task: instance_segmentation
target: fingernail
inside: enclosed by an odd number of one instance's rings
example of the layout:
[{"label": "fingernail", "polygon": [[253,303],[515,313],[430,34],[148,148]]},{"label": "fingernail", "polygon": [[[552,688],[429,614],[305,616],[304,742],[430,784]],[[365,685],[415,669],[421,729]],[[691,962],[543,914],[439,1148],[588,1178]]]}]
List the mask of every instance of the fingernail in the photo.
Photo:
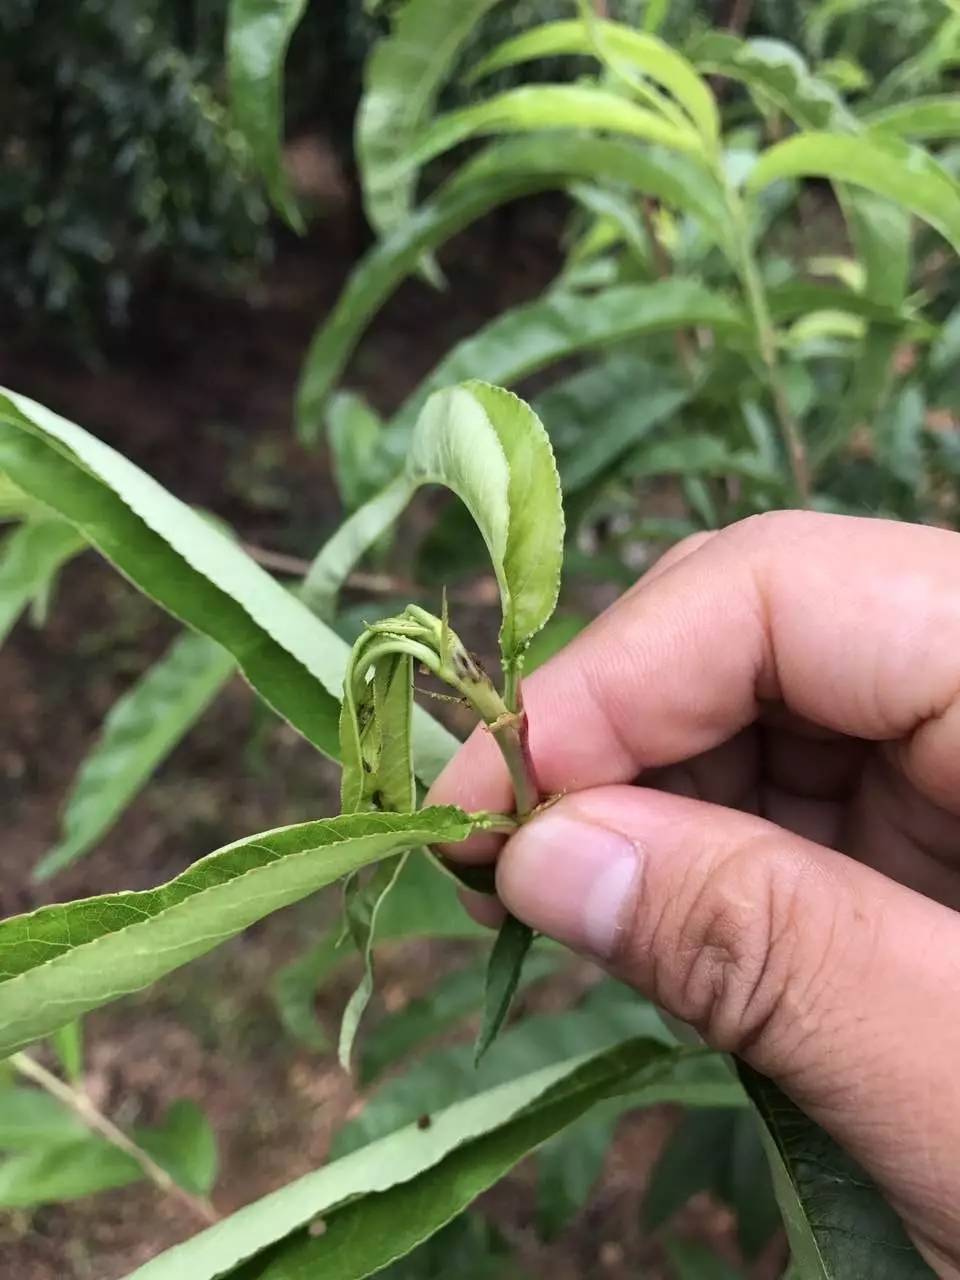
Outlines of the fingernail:
[{"label": "fingernail", "polygon": [[498,864],[497,891],[506,908],[535,929],[579,951],[605,959],[611,956],[628,919],[640,865],[640,854],[635,844],[621,833],[565,813],[548,810],[525,826],[509,840]]}]

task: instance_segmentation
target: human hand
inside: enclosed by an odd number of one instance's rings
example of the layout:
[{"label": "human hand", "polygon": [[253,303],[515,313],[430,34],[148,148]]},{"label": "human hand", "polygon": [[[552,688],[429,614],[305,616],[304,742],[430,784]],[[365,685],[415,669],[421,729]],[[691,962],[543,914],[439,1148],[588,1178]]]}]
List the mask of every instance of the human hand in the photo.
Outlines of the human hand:
[{"label": "human hand", "polygon": [[[775,513],[681,543],[591,627],[524,684],[533,759],[544,794],[566,793],[510,839],[499,852],[496,887],[505,906],[526,923],[587,955],[701,1033],[715,1048],[735,1053],[777,1083],[856,1157],[882,1187],[926,1259],[944,1277],[960,1275],[960,535],[926,527],[801,513]],[[435,784],[429,801],[479,809],[510,809],[512,793],[499,752],[483,730],[476,732]],[[452,857],[490,858],[496,848],[486,841],[450,850]]]}]

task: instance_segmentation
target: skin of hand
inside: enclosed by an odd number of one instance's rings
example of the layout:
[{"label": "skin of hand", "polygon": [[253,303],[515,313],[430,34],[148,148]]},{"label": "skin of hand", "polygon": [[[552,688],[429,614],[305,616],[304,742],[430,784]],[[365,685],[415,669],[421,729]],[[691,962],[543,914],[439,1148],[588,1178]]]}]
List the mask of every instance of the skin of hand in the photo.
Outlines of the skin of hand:
[{"label": "skin of hand", "polygon": [[[737,1054],[777,1083],[856,1157],[880,1184],[930,1265],[944,1278],[960,1275],[960,535],[927,526],[780,511],[682,542],[576,640],[524,683],[531,751],[543,794],[563,794],[499,848],[491,836],[446,851],[451,858],[497,859],[498,896],[514,915],[589,957],[698,1031],[715,1048]],[[435,783],[428,801],[504,811],[513,804],[509,780],[496,746],[482,729],[474,734]]]}]

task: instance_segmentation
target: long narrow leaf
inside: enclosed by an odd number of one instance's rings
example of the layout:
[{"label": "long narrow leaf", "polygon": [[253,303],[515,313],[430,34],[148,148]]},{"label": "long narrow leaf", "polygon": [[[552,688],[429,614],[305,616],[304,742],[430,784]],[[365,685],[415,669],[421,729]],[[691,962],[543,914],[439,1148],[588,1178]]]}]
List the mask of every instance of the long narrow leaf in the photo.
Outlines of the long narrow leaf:
[{"label": "long narrow leaf", "polygon": [[411,0],[399,10],[392,33],[378,43],[366,66],[364,91],[357,117],[355,148],[364,189],[367,218],[378,234],[386,234],[403,222],[411,210],[417,174],[409,172],[394,183],[383,179],[409,153],[412,141],[432,112],[437,93],[451,71],[461,47],[478,21],[498,0]]},{"label": "long narrow leaf", "polygon": [[428,809],[409,815],[361,814],[310,822],[249,837],[207,856],[170,882],[154,890],[115,894],[47,907],[0,922],[0,1056],[6,1055],[94,1008],[142,988],[221,943],[263,917],[310,894],[358,868],[410,847],[465,838],[478,824],[456,809]]},{"label": "long narrow leaf", "polygon": [[290,190],[283,168],[281,150],[283,134],[283,65],[288,44],[305,10],[307,0],[231,0],[228,13],[226,54],[234,121],[246,140],[274,206],[295,230],[304,231],[303,218]]},{"label": "long narrow leaf", "polygon": [[895,138],[874,134],[862,137],[814,132],[795,136],[772,147],[762,154],[748,181],[748,189],[755,193],[773,181],[786,177],[817,176],[862,187],[894,201],[929,223],[960,252],[960,186],[929,153]]},{"label": "long narrow leaf", "polygon": [[303,440],[316,440],[322,420],[324,403],[365,327],[378,308],[405,276],[414,270],[421,253],[440,244],[490,208],[536,191],[564,186],[576,178],[620,183],[660,198],[671,207],[693,212],[704,220],[722,243],[726,234],[724,214],[716,187],[697,165],[679,154],[642,150],[619,141],[558,135],[546,147],[540,139],[515,139],[494,145],[463,167],[433,199],[421,207],[386,240],[368,253],[352,274],[335,307],[314,336],[302,371],[297,404],[298,429]]},{"label": "long narrow leaf", "polygon": [[[245,676],[264,700],[321,750],[336,759],[338,752],[339,699],[348,646],[256,564],[233,541],[120,454],[80,428],[15,392],[0,393],[0,471],[9,475],[20,488],[47,503],[79,531],[143,591],[184,622],[212,638],[233,654]],[[418,711],[415,729],[418,775],[425,781],[432,780],[454,749],[454,739],[424,712]]]},{"label": "long narrow leaf", "polygon": [[[413,1125],[294,1182],[138,1269],[128,1280],[207,1280],[234,1275],[271,1280],[298,1275],[323,1275],[325,1280],[346,1280],[365,1276],[407,1253],[451,1219],[530,1150],[608,1094],[669,1077],[684,1053],[649,1040],[633,1039],[598,1054],[567,1061],[513,1081],[429,1117],[429,1124]],[[322,1219],[322,1228],[307,1229]]]},{"label": "long narrow leaf", "polygon": [[863,119],[864,124],[871,129],[886,133],[892,133],[904,138],[923,140],[952,138],[960,136],[960,99],[955,95],[941,95],[917,99],[868,114]]},{"label": "long narrow leaf", "polygon": [[[653,34],[636,31],[621,23],[602,21],[595,24],[603,49],[668,90],[683,107],[704,138],[713,141],[719,134],[719,118],[715,101],[708,87],[687,59]],[[510,38],[492,50],[469,73],[473,82],[495,71],[545,57],[594,54],[595,48],[588,25],[578,20],[562,20],[544,24]]]},{"label": "long narrow leaf", "polygon": [[104,722],[100,735],[83,763],[66,802],[62,822],[63,834],[58,844],[38,863],[34,876],[43,880],[78,859],[106,832],[138,791],[226,684],[237,665],[232,655],[207,637],[188,633],[177,640],[167,653],[113,705]]}]

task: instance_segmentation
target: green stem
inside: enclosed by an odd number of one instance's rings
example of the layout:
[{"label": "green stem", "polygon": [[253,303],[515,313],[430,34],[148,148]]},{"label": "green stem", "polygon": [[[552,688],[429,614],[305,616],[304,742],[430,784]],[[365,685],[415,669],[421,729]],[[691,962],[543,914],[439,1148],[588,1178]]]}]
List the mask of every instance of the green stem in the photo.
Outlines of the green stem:
[{"label": "green stem", "polygon": [[787,455],[796,496],[800,506],[809,507],[811,499],[811,477],[806,445],[801,428],[790,406],[783,382],[777,349],[776,334],[759,268],[751,245],[743,203],[724,178],[726,199],[731,218],[736,264],[746,295],[757,337],[759,352],[763,363],[781,434]]}]

